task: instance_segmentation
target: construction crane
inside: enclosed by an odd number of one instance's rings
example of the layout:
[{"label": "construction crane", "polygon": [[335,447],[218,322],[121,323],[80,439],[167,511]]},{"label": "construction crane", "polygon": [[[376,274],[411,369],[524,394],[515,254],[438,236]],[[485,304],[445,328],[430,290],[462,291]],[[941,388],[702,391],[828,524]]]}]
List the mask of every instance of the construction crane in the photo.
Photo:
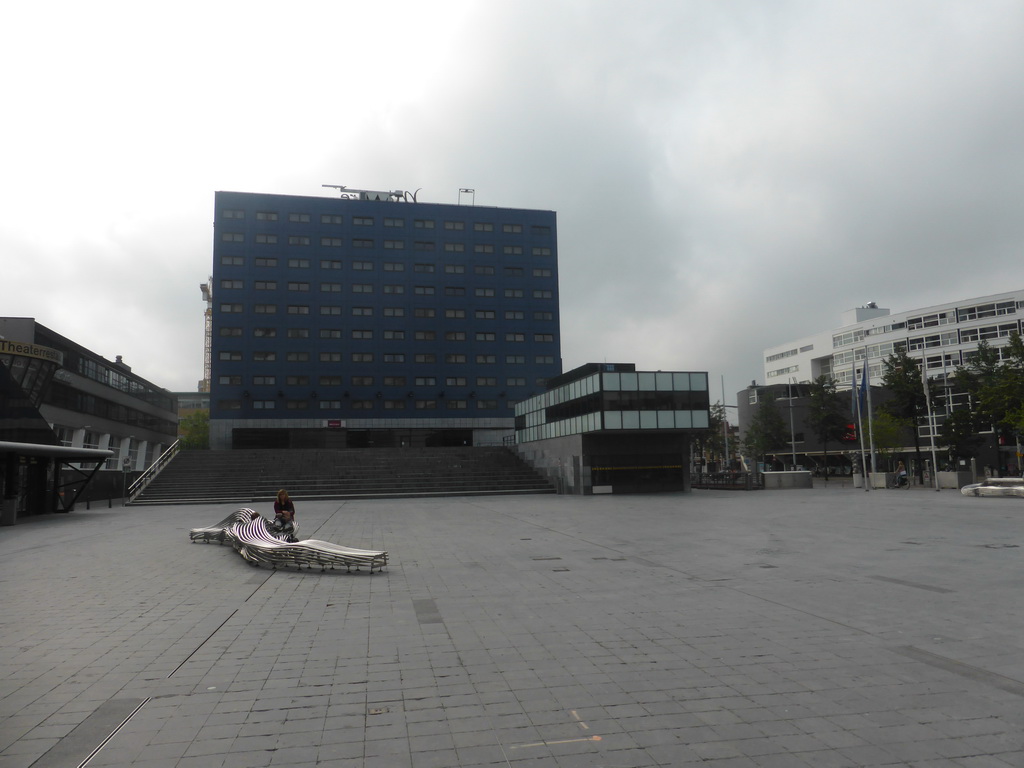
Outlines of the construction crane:
[{"label": "construction crane", "polygon": [[203,379],[198,383],[198,392],[209,392],[212,376],[212,330],[213,308],[213,285],[211,276],[206,283],[200,285],[200,289],[207,306],[205,311]]}]

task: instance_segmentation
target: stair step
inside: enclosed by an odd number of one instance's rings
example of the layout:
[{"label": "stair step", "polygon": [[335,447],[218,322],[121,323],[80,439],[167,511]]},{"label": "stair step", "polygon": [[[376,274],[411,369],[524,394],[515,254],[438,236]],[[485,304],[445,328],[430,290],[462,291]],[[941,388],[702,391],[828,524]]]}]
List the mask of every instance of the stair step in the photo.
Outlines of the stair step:
[{"label": "stair step", "polygon": [[295,499],[386,498],[543,493],[554,493],[553,486],[512,452],[503,448],[342,449],[329,451],[324,449],[209,451],[182,451],[132,503],[141,504],[179,504],[269,501],[284,486]]}]

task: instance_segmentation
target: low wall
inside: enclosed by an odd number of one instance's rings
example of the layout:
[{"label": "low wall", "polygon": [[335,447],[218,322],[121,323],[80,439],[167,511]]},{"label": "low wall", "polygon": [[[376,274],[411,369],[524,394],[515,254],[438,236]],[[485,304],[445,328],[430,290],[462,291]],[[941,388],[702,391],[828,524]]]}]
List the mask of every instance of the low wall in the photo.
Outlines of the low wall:
[{"label": "low wall", "polygon": [[937,476],[939,488],[954,489],[959,489],[968,484],[976,482],[971,472],[967,471],[939,471]]},{"label": "low wall", "polygon": [[763,488],[766,490],[777,489],[812,488],[812,475],[810,471],[773,471],[762,473],[763,481]]},{"label": "low wall", "polygon": [[582,435],[565,436],[515,445],[515,450],[527,463],[555,484],[558,493],[583,495],[591,493],[590,467],[582,465]]}]

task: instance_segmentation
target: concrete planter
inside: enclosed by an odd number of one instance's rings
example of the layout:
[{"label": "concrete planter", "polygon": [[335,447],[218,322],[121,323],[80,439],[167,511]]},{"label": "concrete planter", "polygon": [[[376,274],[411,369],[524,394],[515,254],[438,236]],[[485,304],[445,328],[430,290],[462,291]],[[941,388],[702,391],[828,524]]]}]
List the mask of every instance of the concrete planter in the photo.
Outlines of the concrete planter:
[{"label": "concrete planter", "polygon": [[871,483],[870,487],[874,489],[883,489],[888,488],[895,476],[895,473],[878,473],[876,472],[869,475]]},{"label": "concrete planter", "polygon": [[762,473],[763,479],[763,486],[765,490],[773,489],[812,488],[812,476],[810,471],[779,471],[775,472],[766,472]]}]

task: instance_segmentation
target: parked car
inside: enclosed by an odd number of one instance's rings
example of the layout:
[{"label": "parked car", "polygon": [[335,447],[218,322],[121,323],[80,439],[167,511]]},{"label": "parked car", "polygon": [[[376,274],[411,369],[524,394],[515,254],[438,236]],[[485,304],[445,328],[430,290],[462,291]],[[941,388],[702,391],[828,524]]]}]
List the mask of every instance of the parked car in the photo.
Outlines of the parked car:
[{"label": "parked car", "polygon": [[979,483],[965,485],[961,489],[962,494],[968,496],[1015,496],[1024,498],[1024,478],[1007,478],[989,478]]}]

